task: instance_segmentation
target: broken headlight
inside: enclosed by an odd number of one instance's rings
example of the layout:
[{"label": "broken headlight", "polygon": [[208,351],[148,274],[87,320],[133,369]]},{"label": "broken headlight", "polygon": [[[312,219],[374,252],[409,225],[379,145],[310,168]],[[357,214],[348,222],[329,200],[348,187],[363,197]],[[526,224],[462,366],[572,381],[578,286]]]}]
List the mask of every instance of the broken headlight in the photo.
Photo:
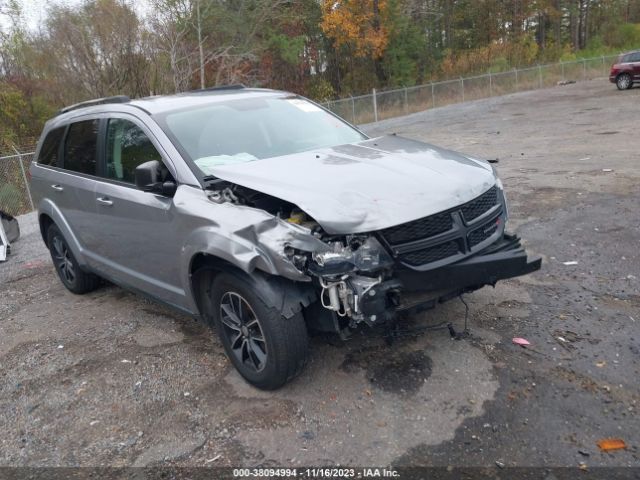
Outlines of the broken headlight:
[{"label": "broken headlight", "polygon": [[312,255],[313,262],[310,263],[309,268],[311,272],[319,276],[330,276],[343,274],[356,271],[363,272],[374,272],[388,267],[393,264],[393,260],[386,250],[380,244],[376,238],[372,237],[367,237],[363,239],[354,239],[346,246],[341,242],[333,242],[331,250],[320,252],[314,252]]}]

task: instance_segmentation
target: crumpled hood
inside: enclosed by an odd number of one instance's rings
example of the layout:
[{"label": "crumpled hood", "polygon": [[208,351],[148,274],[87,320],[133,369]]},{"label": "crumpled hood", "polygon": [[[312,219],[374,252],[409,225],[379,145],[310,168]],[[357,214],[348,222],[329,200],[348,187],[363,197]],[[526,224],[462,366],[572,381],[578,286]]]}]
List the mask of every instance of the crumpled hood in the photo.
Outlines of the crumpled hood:
[{"label": "crumpled hood", "polygon": [[472,159],[457,153],[427,144],[395,136],[386,136],[354,144],[305,152],[239,164],[220,166],[210,171],[217,177],[293,203],[318,222],[326,232],[333,234],[361,233],[379,230],[437,213],[470,201],[492,187],[497,181],[488,162]]}]

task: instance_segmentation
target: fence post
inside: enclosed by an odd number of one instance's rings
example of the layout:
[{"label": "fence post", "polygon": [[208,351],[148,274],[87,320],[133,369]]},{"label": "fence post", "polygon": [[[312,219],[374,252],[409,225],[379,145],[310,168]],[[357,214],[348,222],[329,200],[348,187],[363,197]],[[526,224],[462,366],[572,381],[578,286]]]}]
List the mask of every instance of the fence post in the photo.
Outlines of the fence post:
[{"label": "fence post", "polygon": [[30,190],[29,184],[27,179],[26,174],[23,163],[22,162],[22,155],[13,145],[12,148],[14,151],[18,156],[18,161],[20,165],[21,172],[25,187],[27,191],[31,207],[31,210],[34,210],[34,205]]},{"label": "fence post", "polygon": [[466,101],[465,100],[464,82],[464,78],[460,76],[461,84],[462,102]]},{"label": "fence post", "polygon": [[539,81],[539,88],[542,88],[542,69],[541,65],[538,65]]},{"label": "fence post", "polygon": [[603,54],[602,59],[602,68],[604,73],[606,73],[605,61],[605,57]]},{"label": "fence post", "polygon": [[404,100],[405,110],[405,114],[408,114],[408,94],[407,87],[405,87],[404,90]]},{"label": "fence post", "polygon": [[489,89],[490,97],[493,96],[492,76],[492,75],[491,71],[490,73],[489,71]]},{"label": "fence post", "polygon": [[587,81],[586,64],[586,59],[583,59],[583,80]]},{"label": "fence post", "polygon": [[435,108],[435,99],[434,88],[434,84],[432,80],[431,85],[431,89],[432,103],[432,107]]},{"label": "fence post", "polygon": [[353,97],[350,93],[351,102],[352,106],[352,121],[353,125],[356,125],[355,108],[355,102]]},{"label": "fence post", "polygon": [[518,69],[516,68],[514,68],[515,75],[516,91],[519,91],[519,82]]},{"label": "fence post", "polygon": [[374,121],[377,122],[378,122],[378,116],[377,103],[376,90],[374,87],[372,91],[372,95],[374,114]]},{"label": "fence post", "polygon": [[561,61],[560,64],[561,62],[562,79],[564,82],[565,78],[565,66],[564,62]]}]

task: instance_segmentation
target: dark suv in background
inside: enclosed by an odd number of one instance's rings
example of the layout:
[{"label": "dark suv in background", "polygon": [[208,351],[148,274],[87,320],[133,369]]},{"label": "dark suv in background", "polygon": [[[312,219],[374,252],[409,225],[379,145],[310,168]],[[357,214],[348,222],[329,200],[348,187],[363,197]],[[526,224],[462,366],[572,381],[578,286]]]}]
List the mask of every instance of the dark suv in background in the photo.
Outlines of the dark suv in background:
[{"label": "dark suv in background", "polygon": [[631,89],[635,82],[640,82],[640,50],[637,51],[629,52],[619,55],[616,61],[612,66],[609,78],[611,82],[616,84],[619,90]]}]

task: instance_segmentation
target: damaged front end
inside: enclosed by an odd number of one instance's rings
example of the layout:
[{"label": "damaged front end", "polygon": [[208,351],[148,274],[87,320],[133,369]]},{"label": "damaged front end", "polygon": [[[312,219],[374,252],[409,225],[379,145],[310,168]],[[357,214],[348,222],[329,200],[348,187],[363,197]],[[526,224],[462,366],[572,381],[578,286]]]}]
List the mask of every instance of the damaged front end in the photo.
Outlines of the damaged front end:
[{"label": "damaged front end", "polygon": [[321,288],[320,302],[323,307],[345,320],[349,327],[355,328],[360,321],[372,325],[389,320],[393,317],[394,311],[399,304],[402,285],[393,275],[395,261],[374,236],[355,235],[329,241],[332,250],[324,252],[315,252],[311,254],[306,266],[306,271],[316,279]]},{"label": "damaged front end", "polygon": [[[305,316],[311,327],[323,331],[343,332],[363,324],[371,326],[390,324],[399,312],[425,309],[461,294],[494,284],[499,280],[523,275],[540,269],[541,259],[529,260],[517,237],[504,232],[507,215],[506,201],[499,183],[471,201],[439,213],[374,232],[340,235],[327,233],[317,222],[295,205],[255,191],[226,182],[219,182],[218,188],[212,190],[208,198],[217,203],[229,202],[260,209],[273,215],[278,228],[257,229],[255,241],[263,248],[279,258],[281,274],[293,280],[310,280],[316,288],[318,301],[306,307]],[[289,231],[287,235],[282,235],[283,228]]]}]

